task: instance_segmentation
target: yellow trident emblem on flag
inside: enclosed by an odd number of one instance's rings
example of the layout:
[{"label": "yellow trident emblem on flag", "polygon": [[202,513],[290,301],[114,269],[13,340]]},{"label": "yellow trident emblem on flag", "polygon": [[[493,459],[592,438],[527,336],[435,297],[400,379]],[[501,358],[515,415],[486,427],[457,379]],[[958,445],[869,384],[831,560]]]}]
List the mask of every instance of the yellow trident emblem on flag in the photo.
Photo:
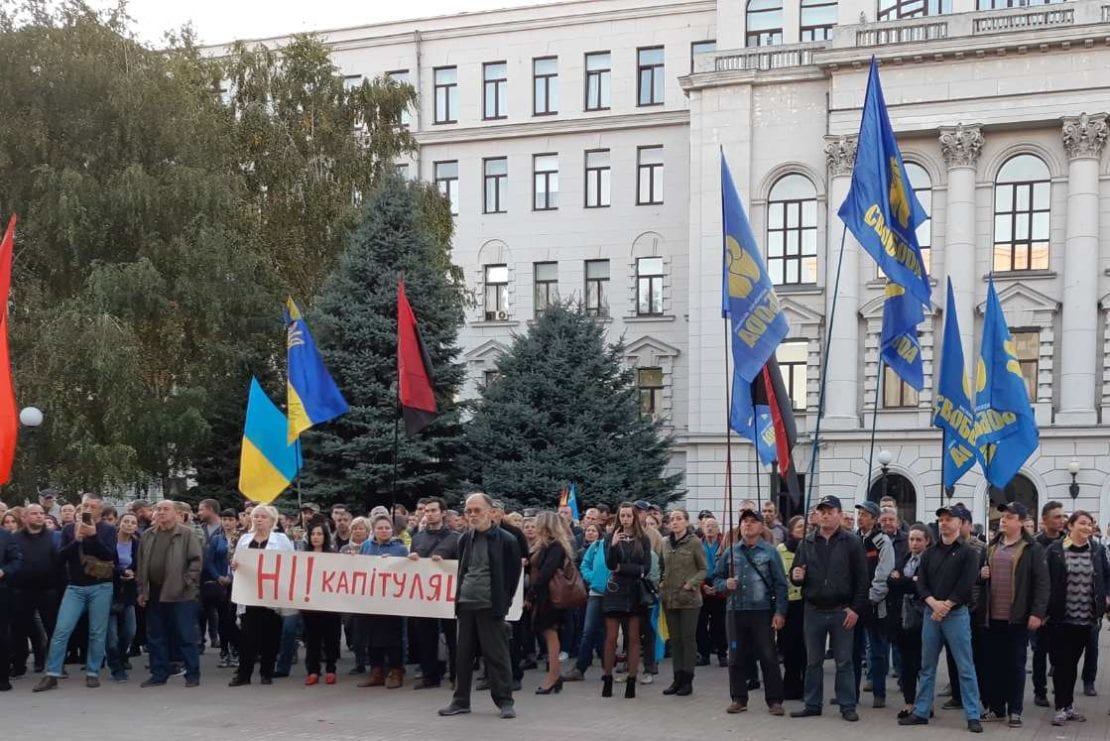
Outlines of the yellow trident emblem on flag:
[{"label": "yellow trident emblem on flag", "polygon": [[750,294],[755,282],[760,278],[760,269],[752,255],[741,246],[733,236],[726,236],[728,280],[728,288],[730,296],[734,298],[745,298]]}]

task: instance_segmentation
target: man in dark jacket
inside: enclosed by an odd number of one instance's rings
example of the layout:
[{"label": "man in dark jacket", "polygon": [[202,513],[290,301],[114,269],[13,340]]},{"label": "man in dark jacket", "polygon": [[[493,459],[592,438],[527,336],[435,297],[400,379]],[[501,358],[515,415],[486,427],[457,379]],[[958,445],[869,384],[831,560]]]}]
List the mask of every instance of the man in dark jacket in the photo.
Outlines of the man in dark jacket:
[{"label": "man in dark jacket", "polygon": [[1027,513],[1026,507],[1017,501],[1003,506],[998,534],[989,546],[987,565],[982,568],[982,577],[986,582],[981,596],[985,603],[981,615],[986,627],[984,655],[990,658],[983,663],[986,676],[983,684],[989,695],[983,699],[989,711],[984,719],[994,721],[1006,719],[1008,713],[1010,727],[1021,727],[1022,719],[1028,634],[1041,628],[1045,620],[1050,592],[1048,572],[1044,548],[1021,527]]},{"label": "man in dark jacket", "polygon": [[885,708],[886,690],[886,680],[889,662],[889,637],[885,628],[886,612],[886,598],[889,591],[888,578],[894,566],[896,557],[892,541],[879,525],[881,510],[875,502],[868,501],[856,505],[858,527],[858,535],[862,541],[867,564],[869,584],[868,605],[855,629],[853,660],[856,694],[858,701],[864,654],[866,653],[870,681],[874,697],[873,708]]},{"label": "man in dark jacket", "polygon": [[[1032,652],[1032,679],[1034,690],[1034,704],[1040,707],[1050,707],[1047,695],[1047,673],[1049,646],[1051,642],[1051,626],[1047,624],[1029,634],[1029,646]],[[1034,538],[1046,553],[1049,547],[1055,542],[1063,538],[1068,518],[1061,501],[1051,500],[1041,507],[1041,526]]]},{"label": "man in dark jacket", "polygon": [[0,529],[0,691],[10,691],[9,673],[11,664],[9,653],[9,639],[13,613],[14,594],[11,586],[13,577],[17,576],[22,566],[23,556],[12,535],[6,530]]},{"label": "man in dark jacket", "polygon": [[12,676],[25,676],[29,644],[33,644],[35,673],[40,673],[45,670],[47,646],[39,642],[33,616],[37,612],[46,634],[48,644],[55,627],[62,584],[58,541],[46,526],[46,514],[43,507],[32,503],[25,508],[21,530],[14,535],[14,540],[23,557],[23,567],[11,580],[15,603],[12,630]]},{"label": "man in dark jacket", "polygon": [[104,663],[107,631],[118,561],[116,547],[117,535],[114,527],[100,520],[103,498],[94,492],[83,495],[81,506],[76,513],[75,520],[63,528],[60,555],[65,565],[68,581],[59,610],[57,624],[51,642],[47,661],[46,674],[34,688],[35,693],[57,688],[57,679],[63,676],[63,664],[69,640],[82,616],[88,615],[88,647],[86,667],[86,686],[90,688],[100,687],[99,672]]},{"label": "man in dark jacket", "polygon": [[870,584],[866,560],[861,541],[853,534],[842,529],[841,502],[836,496],[824,496],[819,500],[816,510],[817,531],[809,535],[799,544],[790,577],[794,584],[803,588],[805,616],[804,627],[807,656],[805,680],[805,709],[791,713],[792,717],[821,716],[823,703],[823,665],[825,656],[826,638],[830,641],[836,665],[835,696],[844,720],[857,721],[855,679],[852,662],[853,648],[853,632],[860,615],[867,607]]},{"label": "man in dark jacket", "polygon": [[450,704],[438,711],[442,717],[469,713],[474,658],[479,648],[485,660],[492,699],[500,710],[500,718],[516,718],[512,693],[508,629],[505,619],[519,585],[521,570],[521,553],[516,539],[505,530],[493,524],[491,499],[481,492],[472,494],[467,498],[464,512],[470,529],[460,537],[456,597],[456,615],[458,630],[456,691]]},{"label": "man in dark jacket", "polygon": [[[413,617],[409,623],[416,638],[416,646],[422,677],[413,687],[419,689],[439,687],[442,680],[443,668],[438,655],[440,632],[445,634],[449,657],[450,675],[454,678],[454,662],[456,647],[455,637],[456,631],[455,621],[436,618]],[[426,526],[412,535],[411,547],[408,557],[411,561],[429,557],[434,561],[458,558],[459,535],[447,528],[444,520],[446,509],[446,502],[441,497],[431,497],[424,500],[423,516]]]}]

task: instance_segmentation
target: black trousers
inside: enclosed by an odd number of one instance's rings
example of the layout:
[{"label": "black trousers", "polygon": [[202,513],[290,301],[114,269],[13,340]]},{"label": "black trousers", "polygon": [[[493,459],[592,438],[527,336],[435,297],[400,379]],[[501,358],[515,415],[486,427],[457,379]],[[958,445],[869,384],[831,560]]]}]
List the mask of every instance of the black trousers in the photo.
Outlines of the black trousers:
[{"label": "black trousers", "polygon": [[486,674],[492,699],[499,708],[513,704],[512,691],[512,672],[510,668],[510,629],[503,617],[495,616],[490,609],[474,610],[461,609],[457,613],[456,623],[457,627],[456,687],[453,700],[456,705],[469,708],[474,668],[474,659],[480,653],[485,660]]},{"label": "black trousers", "polygon": [[341,615],[334,612],[305,611],[301,613],[304,624],[306,650],[305,657],[306,674],[320,674],[322,660],[327,673],[335,673],[339,654]]},{"label": "black trousers", "polygon": [[279,613],[271,609],[263,607],[246,607],[241,622],[240,655],[237,675],[241,678],[249,681],[253,672],[255,663],[259,662],[259,672],[261,677],[272,677],[281,639],[283,619]]},{"label": "black trousers", "polygon": [[[60,593],[56,590],[19,589],[14,592],[13,620],[11,629],[12,647],[12,662],[15,667],[25,667],[29,653],[28,645],[35,656],[35,665],[45,665],[50,640],[53,634],[60,602]],[[35,623],[36,612],[46,632],[46,642],[41,644]]]},{"label": "black trousers", "polygon": [[786,621],[783,629],[778,634],[778,648],[783,660],[783,680],[784,700],[802,700],[804,695],[804,678],[806,663],[806,652],[804,630],[804,602],[800,599],[788,602]]},{"label": "black trousers", "polygon": [[1032,664],[1032,680],[1035,696],[1043,696],[1047,694],[1047,661],[1049,649],[1051,644],[1050,627],[1046,625],[1030,634],[1029,643],[1033,655]]},{"label": "black trousers", "polygon": [[706,597],[703,601],[699,616],[697,628],[697,642],[698,654],[702,657],[710,657],[715,655],[722,659],[727,656],[728,647],[725,618],[725,600],[711,597]]},{"label": "black trousers", "polygon": [[1097,667],[1099,655],[1099,640],[1102,622],[1100,618],[1095,624],[1091,626],[1089,639],[1084,654],[1082,671],[1081,676],[1082,680],[1085,684],[1089,683],[1093,684],[1096,680],[1097,676]]},{"label": "black trousers", "polygon": [[0,684],[8,683],[11,664],[9,648],[11,644],[10,638],[14,612],[14,597],[13,590],[0,583]]},{"label": "black trousers", "polygon": [[727,615],[730,626],[729,687],[732,701],[747,705],[748,698],[747,680],[751,678],[747,666],[757,660],[763,672],[766,705],[782,704],[784,697],[784,689],[778,661],[778,655],[771,623],[773,613],[769,610],[729,611]]},{"label": "black trousers", "polygon": [[[1029,633],[1025,624],[1014,624],[1007,621],[992,620],[984,635],[985,642],[984,654],[985,660],[978,664],[977,669],[983,667],[984,678],[980,686],[986,691],[982,696],[984,706],[1001,716],[1009,714],[1022,714],[1024,700],[1026,656]],[[1041,630],[1039,640],[1043,642],[1046,634]]]},{"label": "black trousers", "polygon": [[430,684],[442,682],[445,665],[439,659],[439,637],[441,632],[445,633],[449,656],[448,667],[454,667],[457,650],[455,621],[435,618],[412,618],[410,625],[415,634],[418,653],[418,661],[420,665],[424,682]]},{"label": "black trousers", "polygon": [[[901,653],[901,670],[899,677],[904,703],[911,706],[915,704],[916,700],[918,678],[922,661],[922,632],[919,625],[916,629],[897,629],[895,636],[896,641]],[[952,681],[952,687],[954,696],[958,689],[958,681]],[[958,673],[949,668],[949,677],[958,677]],[[950,658],[950,652],[946,652]]]},{"label": "black trousers", "polygon": [[228,654],[232,651],[238,651],[240,642],[239,629],[236,620],[236,605],[230,601],[230,588],[228,588],[228,596],[218,606],[219,634],[221,654]]},{"label": "black trousers", "polygon": [[1090,625],[1076,625],[1064,623],[1055,623],[1051,629],[1049,651],[1053,669],[1053,685],[1055,701],[1055,709],[1059,710],[1071,707],[1074,702],[1074,692],[1078,671],[1079,661],[1085,650],[1091,630]]}]

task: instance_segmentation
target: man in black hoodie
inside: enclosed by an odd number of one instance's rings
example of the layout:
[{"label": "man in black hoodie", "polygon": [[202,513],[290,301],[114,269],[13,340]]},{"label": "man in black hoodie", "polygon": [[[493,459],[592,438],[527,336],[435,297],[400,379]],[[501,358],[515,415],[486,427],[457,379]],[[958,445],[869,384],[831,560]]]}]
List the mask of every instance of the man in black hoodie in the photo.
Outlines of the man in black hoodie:
[{"label": "man in black hoodie", "polygon": [[11,582],[12,578],[18,575],[22,565],[22,554],[9,531],[0,529],[0,691],[7,691],[11,689],[9,678],[10,661],[9,652],[9,639],[14,597]]},{"label": "man in black hoodie", "polygon": [[[414,685],[414,689],[421,689],[439,687],[442,680],[443,667],[438,657],[439,639],[441,631],[445,634],[449,657],[450,676],[454,679],[455,636],[456,628],[455,621],[436,618],[418,618],[412,618],[410,624],[416,637],[416,644],[422,675],[421,680]],[[441,497],[431,497],[424,500],[423,517],[425,521],[425,527],[412,535],[411,549],[408,558],[414,560],[429,558],[435,561],[458,558],[459,535],[446,527],[444,520],[447,505]]]},{"label": "man in black hoodie", "polygon": [[26,672],[29,642],[34,641],[34,669],[36,673],[44,671],[47,646],[39,644],[35,637],[34,616],[37,610],[49,641],[53,633],[60,601],[61,567],[58,546],[54,534],[45,528],[46,514],[42,506],[34,504],[26,506],[23,515],[22,529],[14,535],[15,543],[22,553],[23,566],[19,573],[12,577],[10,586],[14,590],[15,604],[12,629],[13,663],[13,676],[23,676]]}]

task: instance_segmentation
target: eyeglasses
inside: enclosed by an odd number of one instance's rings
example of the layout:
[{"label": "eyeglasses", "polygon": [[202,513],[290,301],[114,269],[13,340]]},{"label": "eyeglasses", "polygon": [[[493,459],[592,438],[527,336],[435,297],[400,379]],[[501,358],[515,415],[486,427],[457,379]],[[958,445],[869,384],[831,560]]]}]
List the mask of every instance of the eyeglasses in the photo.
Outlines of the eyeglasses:
[{"label": "eyeglasses", "polygon": [[479,508],[467,508],[463,510],[465,514],[481,514],[487,510]]}]

